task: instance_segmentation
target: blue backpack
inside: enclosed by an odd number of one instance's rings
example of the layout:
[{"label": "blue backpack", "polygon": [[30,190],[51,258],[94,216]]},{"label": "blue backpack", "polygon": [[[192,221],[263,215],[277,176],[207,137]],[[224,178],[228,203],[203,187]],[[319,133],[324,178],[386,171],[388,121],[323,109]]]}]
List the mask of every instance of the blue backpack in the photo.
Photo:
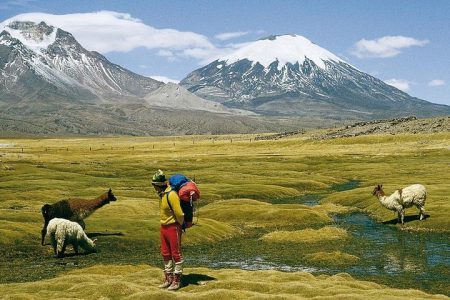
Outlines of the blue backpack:
[{"label": "blue backpack", "polygon": [[[182,224],[183,231],[184,230],[191,227],[194,223],[194,216],[196,211],[194,203],[200,196],[199,191],[195,184],[188,178],[184,175],[180,174],[175,174],[169,178],[169,184],[172,190],[176,192],[180,198],[180,205],[182,210],[184,214],[184,224]],[[171,210],[173,210],[168,199],[170,191],[166,195],[168,204]],[[194,188],[191,188],[193,184]],[[189,193],[189,196],[185,195]],[[181,193],[179,192],[181,188]]]},{"label": "blue backpack", "polygon": [[190,178],[189,180],[185,175],[179,174],[175,174],[169,178],[169,183],[173,191],[174,189],[178,194],[178,192],[181,188],[183,186],[187,183],[190,182]]}]

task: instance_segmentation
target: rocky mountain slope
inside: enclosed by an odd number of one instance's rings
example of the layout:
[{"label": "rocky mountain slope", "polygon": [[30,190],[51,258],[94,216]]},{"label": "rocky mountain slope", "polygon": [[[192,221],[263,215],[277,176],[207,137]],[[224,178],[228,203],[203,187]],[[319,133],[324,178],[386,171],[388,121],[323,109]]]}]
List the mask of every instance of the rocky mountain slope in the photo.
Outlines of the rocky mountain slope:
[{"label": "rocky mountain slope", "polygon": [[200,97],[222,103],[230,107],[243,108],[267,115],[275,115],[316,116],[325,118],[345,119],[356,116],[362,119],[371,119],[389,116],[414,115],[426,116],[450,114],[450,107],[431,103],[412,97],[374,77],[357,69],[330,52],[314,44],[302,36],[294,35],[273,36],[245,45],[234,52],[190,73],[180,84]]},{"label": "rocky mountain slope", "polygon": [[36,23],[26,21],[10,20],[0,24],[0,131],[3,136],[16,135],[117,134],[142,135],[166,135],[177,134],[247,132],[269,130],[275,130],[280,123],[276,120],[263,120],[259,118],[244,118],[255,113],[225,107],[219,103],[201,99],[178,85],[164,83],[136,74],[110,62],[103,55],[84,49],[70,33],[42,22]]},{"label": "rocky mountain slope", "polygon": [[203,99],[188,91],[183,87],[177,84],[171,83],[167,83],[167,84],[148,94],[144,98],[151,107],[163,107],[175,110],[185,110],[196,111],[194,110],[206,111],[223,114],[250,115],[257,115],[249,111],[228,108],[219,103]]},{"label": "rocky mountain slope", "polygon": [[82,135],[127,135],[150,136],[173,135],[211,134],[247,133],[262,132],[277,132],[281,130],[294,130],[298,128],[318,126],[321,121],[292,118],[284,119],[266,117],[217,113],[195,110],[176,110],[168,108],[144,106],[140,104],[120,104],[88,105],[72,104],[49,109],[41,108],[38,112],[34,109],[28,114],[29,107],[16,108],[24,112],[14,114],[0,110],[0,136],[27,136],[38,135],[53,136]]},{"label": "rocky mountain slope", "polygon": [[265,134],[257,135],[255,140],[275,140],[284,139],[292,137],[297,137],[301,135],[307,139],[320,140],[370,135],[385,135],[410,134],[437,133],[450,132],[450,117],[418,118],[414,116],[397,118],[387,120],[362,121],[343,126],[331,127],[327,129],[299,130],[282,132],[271,134]]},{"label": "rocky mountain slope", "polygon": [[442,132],[450,132],[450,117],[442,117],[419,119],[415,117],[406,117],[402,118],[397,118],[389,120],[382,120],[358,122],[353,124],[333,129],[326,130],[328,132],[313,135],[313,139],[330,139],[344,137],[351,137],[364,135],[385,134],[390,134],[392,135],[401,134],[437,133]]},{"label": "rocky mountain slope", "polygon": [[0,95],[3,102],[14,102],[30,99],[34,101],[44,99],[68,101],[102,101],[121,100],[128,98],[139,98],[163,85],[163,83],[131,72],[110,62],[103,56],[96,52],[92,52],[85,49],[78,43],[70,33],[42,22],[38,24],[31,22],[12,21],[6,24],[2,23],[3,30],[0,34]]},{"label": "rocky mountain slope", "polygon": [[0,135],[58,135],[109,134],[156,135],[223,133],[279,132],[285,130],[296,130],[391,115],[400,116],[413,110],[419,115],[450,114],[449,107],[436,105],[412,97],[354,68],[331,53],[298,36],[279,36],[251,43],[224,58],[193,72],[182,82],[183,86],[163,83],[134,73],[110,62],[101,54],[84,49],[69,32],[42,22],[38,23],[13,18],[0,24]]}]

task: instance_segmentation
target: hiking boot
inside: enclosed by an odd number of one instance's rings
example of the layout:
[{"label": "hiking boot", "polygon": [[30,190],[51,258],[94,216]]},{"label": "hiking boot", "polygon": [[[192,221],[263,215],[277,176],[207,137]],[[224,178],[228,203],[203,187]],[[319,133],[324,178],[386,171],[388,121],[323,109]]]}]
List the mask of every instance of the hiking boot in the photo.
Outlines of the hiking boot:
[{"label": "hiking boot", "polygon": [[164,277],[164,282],[157,287],[162,288],[166,288],[170,287],[173,281],[173,277],[174,275],[172,273],[164,272],[165,278]]},{"label": "hiking boot", "polygon": [[173,275],[173,280],[171,284],[168,288],[168,290],[178,290],[181,286],[181,273],[178,273]]}]

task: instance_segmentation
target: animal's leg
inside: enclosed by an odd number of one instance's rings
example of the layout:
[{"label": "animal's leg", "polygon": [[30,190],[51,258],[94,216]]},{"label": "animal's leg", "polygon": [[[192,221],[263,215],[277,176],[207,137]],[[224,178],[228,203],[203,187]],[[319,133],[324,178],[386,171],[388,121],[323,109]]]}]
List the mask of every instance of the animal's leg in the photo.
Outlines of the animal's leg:
[{"label": "animal's leg", "polygon": [[45,220],[43,229],[41,231],[41,245],[44,245],[45,235],[46,237],[48,222],[50,221],[46,220]]},{"label": "animal's leg", "polygon": [[58,239],[57,248],[57,257],[60,258],[64,256],[65,246],[66,248],[65,241],[64,239]]},{"label": "animal's leg", "polygon": [[53,248],[55,256],[56,254],[57,256],[57,242],[54,235],[51,235],[51,241]]},{"label": "animal's leg", "polygon": [[401,218],[401,224],[404,225],[404,219],[405,211],[403,208],[400,212]]},{"label": "animal's leg", "polygon": [[397,220],[398,222],[396,223],[400,223],[401,221],[401,215],[400,211],[401,210],[397,211]]},{"label": "animal's leg", "polygon": [[425,210],[423,206],[417,206],[420,211],[419,215],[419,219],[422,220],[423,220],[423,219],[425,216]]},{"label": "animal's leg", "polygon": [[78,254],[78,244],[74,243],[73,246],[73,247],[75,254]]}]

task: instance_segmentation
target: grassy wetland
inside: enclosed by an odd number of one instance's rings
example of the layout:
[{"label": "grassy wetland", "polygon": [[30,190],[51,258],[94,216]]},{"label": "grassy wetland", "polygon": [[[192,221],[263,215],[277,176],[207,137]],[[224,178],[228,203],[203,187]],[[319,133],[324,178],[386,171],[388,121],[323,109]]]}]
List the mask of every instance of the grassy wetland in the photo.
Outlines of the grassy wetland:
[{"label": "grassy wetland", "polygon": [[[0,139],[0,295],[7,298],[137,298],[166,299],[170,293],[156,288],[161,278],[161,262],[159,251],[158,199],[150,184],[150,177],[159,168],[169,174],[182,173],[195,178],[202,192],[197,225],[187,231],[183,238],[183,249],[186,260],[184,287],[171,297],[200,299],[261,298],[285,299],[317,297],[332,298],[446,298],[450,293],[450,132],[427,134],[374,135],[313,141],[308,133],[275,140],[256,140],[254,135],[215,136],[157,137],[54,138],[50,139]],[[112,189],[118,200],[101,208],[85,220],[87,234],[98,239],[98,253],[74,256],[69,245],[64,259],[54,258],[48,238],[45,246],[40,246],[40,233],[43,223],[40,206],[70,197],[93,198],[108,190]],[[413,183],[422,183],[429,192],[425,208],[429,217],[422,221],[417,220],[418,210],[413,207],[406,209],[405,225],[396,224],[396,214],[384,208],[371,193],[375,185],[382,184],[386,194]]]}]

